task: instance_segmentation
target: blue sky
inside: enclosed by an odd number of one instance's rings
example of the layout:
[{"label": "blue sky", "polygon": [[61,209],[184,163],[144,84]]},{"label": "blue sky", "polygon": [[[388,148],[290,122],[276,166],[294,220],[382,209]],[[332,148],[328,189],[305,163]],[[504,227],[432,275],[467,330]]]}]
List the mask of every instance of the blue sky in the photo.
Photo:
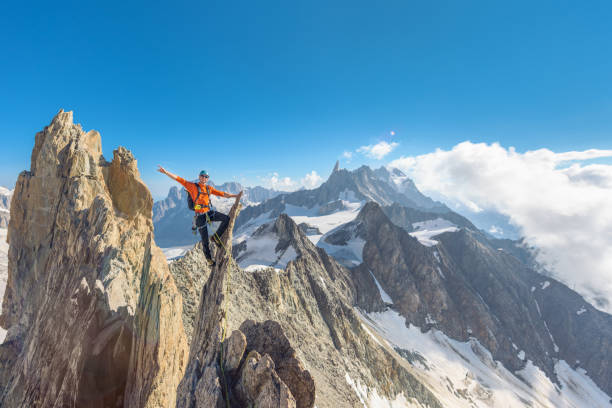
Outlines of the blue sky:
[{"label": "blue sky", "polygon": [[[463,141],[496,143],[522,151],[545,147],[557,151],[612,148],[612,62],[611,3],[562,1],[520,2],[459,1],[415,2],[403,1],[344,1],[56,2],[11,2],[4,5],[0,20],[0,41],[3,61],[0,65],[0,185],[12,187],[20,170],[28,168],[35,133],[44,127],[59,109],[74,110],[76,123],[101,132],[105,157],[111,159],[113,149],[123,144],[137,156],[141,173],[156,198],[163,196],[172,182],[154,171],[158,163],[181,175],[191,176],[204,167],[219,181],[237,180],[249,185],[260,184],[274,172],[297,181],[313,170],[325,178],[338,158],[349,169],[365,163],[376,167],[399,157],[428,153],[437,148],[449,149]],[[355,152],[359,147],[383,142],[398,146],[380,161]],[[342,156],[344,151],[354,151],[349,163]]]}]

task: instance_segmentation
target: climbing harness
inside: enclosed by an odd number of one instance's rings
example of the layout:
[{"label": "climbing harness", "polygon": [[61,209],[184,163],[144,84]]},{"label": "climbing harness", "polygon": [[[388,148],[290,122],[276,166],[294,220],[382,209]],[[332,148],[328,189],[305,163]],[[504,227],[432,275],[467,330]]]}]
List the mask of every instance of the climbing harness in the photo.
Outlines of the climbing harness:
[{"label": "climbing harness", "polygon": [[[201,225],[203,226],[198,227],[197,224],[197,217],[202,214],[199,214],[196,213],[193,218],[192,225],[192,233],[196,236],[198,231],[207,226],[206,225],[206,224]],[[212,222],[210,219],[208,212],[204,213],[204,214],[206,218],[206,223],[212,226]]]}]

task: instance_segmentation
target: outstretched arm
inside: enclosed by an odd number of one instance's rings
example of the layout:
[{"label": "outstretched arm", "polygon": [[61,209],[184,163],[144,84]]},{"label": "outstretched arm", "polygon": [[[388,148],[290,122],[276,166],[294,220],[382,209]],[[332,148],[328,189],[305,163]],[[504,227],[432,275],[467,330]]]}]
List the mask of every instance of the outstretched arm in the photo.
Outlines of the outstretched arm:
[{"label": "outstretched arm", "polygon": [[166,175],[172,179],[176,181],[178,181],[178,176],[174,174],[169,172],[164,168],[160,165],[158,165],[158,171],[161,173]]},{"label": "outstretched arm", "polygon": [[241,194],[242,196],[242,191],[241,191],[237,194],[232,194],[218,190],[213,187],[211,187],[211,193],[218,196],[226,198],[235,198],[240,196]]},{"label": "outstretched arm", "polygon": [[223,194],[224,197],[227,198],[233,198],[237,197],[242,194],[242,191],[241,191],[237,194],[232,194],[225,192]]}]

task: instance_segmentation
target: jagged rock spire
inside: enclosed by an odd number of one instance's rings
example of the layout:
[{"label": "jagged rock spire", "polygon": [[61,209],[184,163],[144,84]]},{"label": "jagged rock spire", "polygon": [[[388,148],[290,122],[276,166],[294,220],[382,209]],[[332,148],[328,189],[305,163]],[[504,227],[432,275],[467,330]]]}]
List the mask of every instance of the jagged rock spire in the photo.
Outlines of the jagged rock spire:
[{"label": "jagged rock spire", "polygon": [[170,406],[175,402],[176,389],[185,367],[186,342],[181,320],[181,299],[163,254],[153,241],[153,226],[151,218],[152,197],[139,175],[133,155],[126,148],[115,149],[113,161],[109,163],[102,156],[100,133],[94,131],[84,132],[81,126],[73,123],[73,113],[61,110],[46,128],[36,134],[30,170],[20,173],[15,189],[11,212],[8,279],[0,323],[9,333],[0,348],[0,405],[4,407],[39,406],[114,406],[151,407]]},{"label": "jagged rock spire", "polygon": [[337,160],[333,169],[332,173],[339,171],[339,160]]}]

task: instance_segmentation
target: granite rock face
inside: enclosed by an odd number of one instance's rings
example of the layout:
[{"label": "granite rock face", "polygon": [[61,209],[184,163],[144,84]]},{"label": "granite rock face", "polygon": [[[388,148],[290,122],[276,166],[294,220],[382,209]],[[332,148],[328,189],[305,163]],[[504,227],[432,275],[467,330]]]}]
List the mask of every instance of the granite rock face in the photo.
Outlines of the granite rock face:
[{"label": "granite rock face", "polygon": [[140,178],[132,153],[121,147],[115,150],[112,162],[107,162],[102,155],[100,134],[95,131],[84,132],[79,125],[74,125],[72,112],[60,111],[46,128],[37,134],[31,160],[31,170],[20,173],[14,192],[8,236],[9,243],[8,278],[0,323],[8,332],[6,340],[0,347],[0,405],[7,407],[39,406],[140,407],[172,406],[176,398],[176,388],[187,363],[187,344],[180,317],[182,313],[181,297],[162,253],[153,240],[152,197]]},{"label": "granite rock face", "polygon": [[314,380],[308,371],[304,369],[303,365],[296,356],[296,352],[292,347],[281,326],[278,322],[270,320],[258,324],[251,320],[247,320],[240,327],[240,332],[244,333],[246,340],[246,350],[247,354],[253,351],[270,356],[275,366],[275,370],[280,378],[288,387],[295,399],[297,408],[310,408],[314,406],[315,396],[315,385]]}]

